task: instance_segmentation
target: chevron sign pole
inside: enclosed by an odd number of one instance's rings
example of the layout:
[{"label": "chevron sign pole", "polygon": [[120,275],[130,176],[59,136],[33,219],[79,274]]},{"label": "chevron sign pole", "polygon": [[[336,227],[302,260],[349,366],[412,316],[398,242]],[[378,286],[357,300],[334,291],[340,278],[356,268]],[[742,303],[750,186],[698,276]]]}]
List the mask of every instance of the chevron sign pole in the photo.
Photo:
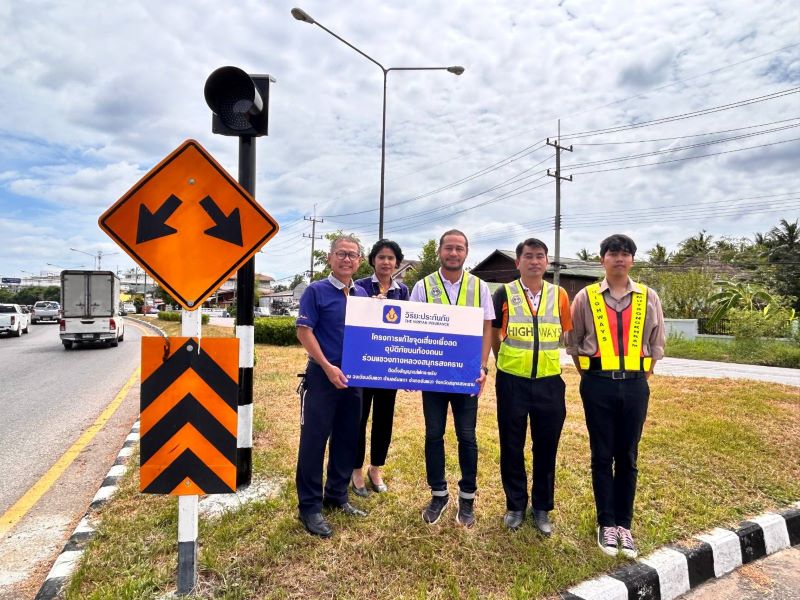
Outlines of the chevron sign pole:
[{"label": "chevron sign pole", "polygon": [[142,359],[140,469],[140,490],[145,493],[179,495],[178,548],[178,595],[187,595],[195,588],[197,573],[198,494],[236,493],[238,359],[239,341],[234,338],[207,339],[200,343],[200,312],[183,311],[182,334],[195,333],[191,336],[166,338],[142,337]]}]

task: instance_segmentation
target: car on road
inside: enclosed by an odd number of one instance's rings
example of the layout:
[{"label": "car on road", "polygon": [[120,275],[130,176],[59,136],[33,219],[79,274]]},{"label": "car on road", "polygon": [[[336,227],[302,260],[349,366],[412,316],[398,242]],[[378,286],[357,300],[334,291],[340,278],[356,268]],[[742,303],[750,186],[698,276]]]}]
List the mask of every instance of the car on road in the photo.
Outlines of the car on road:
[{"label": "car on road", "polygon": [[35,324],[41,321],[47,321],[58,322],[61,315],[61,307],[59,303],[54,301],[37,301],[33,306],[31,314],[31,323]]},{"label": "car on road", "polygon": [[7,333],[11,336],[19,337],[23,334],[29,333],[29,315],[25,313],[19,305],[15,304],[0,304],[0,333]]},{"label": "car on road", "polygon": [[136,308],[134,303],[126,302],[127,303],[123,303],[122,310],[127,314],[135,314],[136,312]]}]

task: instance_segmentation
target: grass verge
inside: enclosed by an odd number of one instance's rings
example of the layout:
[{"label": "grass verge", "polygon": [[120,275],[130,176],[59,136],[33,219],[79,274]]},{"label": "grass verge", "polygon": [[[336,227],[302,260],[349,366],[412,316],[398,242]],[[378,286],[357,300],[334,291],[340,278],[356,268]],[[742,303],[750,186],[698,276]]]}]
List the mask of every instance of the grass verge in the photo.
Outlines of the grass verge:
[{"label": "grass verge", "polygon": [[733,363],[783,367],[800,369],[800,345],[791,341],[751,339],[739,339],[732,341],[726,341],[710,339],[703,339],[687,340],[682,338],[671,336],[667,341],[665,352],[670,357],[727,362]]},{"label": "grass verge", "polygon": [[[568,413],[558,457],[554,537],[548,540],[537,536],[529,522],[517,533],[509,533],[501,526],[505,505],[499,474],[499,451],[493,386],[488,386],[478,411],[479,495],[476,503],[477,525],[469,531],[455,526],[453,509],[433,528],[422,523],[419,512],[430,497],[425,482],[423,452],[424,430],[419,393],[399,393],[393,442],[385,474],[391,493],[355,501],[371,513],[365,520],[350,520],[337,514],[330,517],[337,532],[331,540],[318,540],[305,534],[296,518],[296,497],[293,483],[299,425],[296,372],[305,364],[301,348],[256,346],[254,477],[277,478],[285,483],[276,497],[249,505],[215,520],[200,520],[200,597],[225,599],[302,598],[540,598],[619,565],[624,560],[605,557],[593,543],[594,516],[587,435],[574,370],[566,370]],[[755,382],[655,377],[640,455],[640,479],[634,527],[643,554],[717,525],[733,525],[745,517],[800,499],[800,399],[795,388]],[[137,494],[138,472],[133,468],[124,479],[118,496],[104,508],[103,521],[68,589],[67,599],[156,598],[174,589],[176,567],[177,499]],[[453,496],[459,472],[451,419],[447,441],[447,474]]]}]

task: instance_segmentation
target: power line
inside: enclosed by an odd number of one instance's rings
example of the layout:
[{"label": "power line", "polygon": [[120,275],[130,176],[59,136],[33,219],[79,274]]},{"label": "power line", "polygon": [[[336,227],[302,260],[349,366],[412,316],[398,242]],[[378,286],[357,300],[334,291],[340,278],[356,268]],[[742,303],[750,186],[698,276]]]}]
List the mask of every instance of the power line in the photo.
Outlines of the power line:
[{"label": "power line", "polygon": [[[416,212],[402,217],[397,217],[391,221],[394,222],[417,219],[423,216],[444,210],[452,206],[463,203],[467,201],[504,187],[520,182],[536,175],[536,173],[530,173],[522,178],[522,175],[549,160],[553,156],[550,156],[498,184],[487,189],[442,205],[434,208]],[[530,185],[544,178],[545,174],[541,176],[523,185]],[[351,225],[374,225],[376,222],[358,222]],[[339,223],[343,223],[343,221],[329,219],[330,222]],[[511,191],[520,190],[522,186]]]},{"label": "power line", "polygon": [[640,158],[655,156],[722,143],[744,139],[768,133],[772,133],[789,129],[799,127],[800,123],[792,125],[786,125],[781,127],[724,138],[682,146],[680,146],[647,152],[638,154],[568,165],[567,168],[580,168],[629,160]]},{"label": "power line", "polygon": [[722,134],[765,126],[783,123],[800,119],[800,117],[793,117],[791,118],[775,121],[754,125],[710,132],[692,133],[674,137],[658,138],[639,140],[618,141],[574,143],[573,146],[591,146],[618,145],[640,143],[647,143],[678,140],[688,138]]},{"label": "power line", "polygon": [[[545,147],[544,143],[540,141],[496,162],[491,165],[460,179],[433,190],[418,195],[402,201],[386,204],[386,207],[395,207],[428,197],[470,181],[508,165]],[[366,210],[328,215],[322,215],[326,218],[331,219],[337,217],[352,216],[360,214],[364,214],[377,211],[379,209],[368,209]]]},{"label": "power line", "polygon": [[779,98],[800,92],[800,87],[795,87],[764,95],[746,99],[734,102],[671,116],[654,119],[637,123],[600,129],[583,131],[565,135],[562,139],[572,139],[622,131],[663,124],[670,122],[678,121],[732,109]]},{"label": "power line", "polygon": [[787,140],[742,148],[695,156],[673,159],[664,161],[660,161],[638,165],[634,165],[589,171],[578,171],[574,173],[576,175],[591,174],[631,169],[670,163],[686,161],[739,152],[748,150],[768,147],[800,140],[800,138],[793,138]]},{"label": "power line", "polygon": [[[700,205],[698,213],[691,213],[683,207],[698,206],[696,203],[680,205],[658,205],[644,208],[613,211],[603,211],[574,215],[565,215],[565,228],[585,227],[590,228],[607,227],[609,221],[621,222],[634,224],[668,222],[687,220],[696,220],[700,217],[707,218],[733,216],[756,209],[760,212],[779,212],[800,205],[799,198],[786,198],[773,201],[769,206],[758,202],[732,208],[730,204],[750,200],[760,200],[785,195],[800,193],[800,191],[781,193],[728,200],[722,200]],[[543,230],[550,231],[554,228],[553,217],[548,217],[521,223],[509,223],[501,234],[488,233],[471,236],[473,241],[490,241],[509,237],[509,230],[524,229],[530,231]],[[671,211],[679,216],[671,218]]]}]

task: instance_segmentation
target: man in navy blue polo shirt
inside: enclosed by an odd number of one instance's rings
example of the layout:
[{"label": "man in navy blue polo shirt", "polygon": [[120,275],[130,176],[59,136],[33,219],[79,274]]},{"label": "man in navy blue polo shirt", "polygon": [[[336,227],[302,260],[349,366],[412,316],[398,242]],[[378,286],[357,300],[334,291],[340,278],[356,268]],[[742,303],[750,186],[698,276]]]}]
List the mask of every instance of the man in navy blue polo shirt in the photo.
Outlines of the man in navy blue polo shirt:
[{"label": "man in navy blue polo shirt", "polygon": [[[368,297],[364,289],[354,284],[352,276],[358,269],[362,256],[360,242],[352,236],[341,236],[332,241],[328,259],[332,272],[328,278],[311,283],[301,297],[299,315],[297,319],[297,337],[309,356],[301,402],[301,428],[296,476],[300,520],[310,534],[325,537],[332,536],[332,528],[321,512],[323,507],[340,510],[350,516],[367,516],[365,512],[351,505],[348,498],[348,486],[356,453],[361,412],[361,388],[349,388],[341,367],[347,295]],[[322,473],[325,449],[330,439],[326,483],[323,491]]]}]

